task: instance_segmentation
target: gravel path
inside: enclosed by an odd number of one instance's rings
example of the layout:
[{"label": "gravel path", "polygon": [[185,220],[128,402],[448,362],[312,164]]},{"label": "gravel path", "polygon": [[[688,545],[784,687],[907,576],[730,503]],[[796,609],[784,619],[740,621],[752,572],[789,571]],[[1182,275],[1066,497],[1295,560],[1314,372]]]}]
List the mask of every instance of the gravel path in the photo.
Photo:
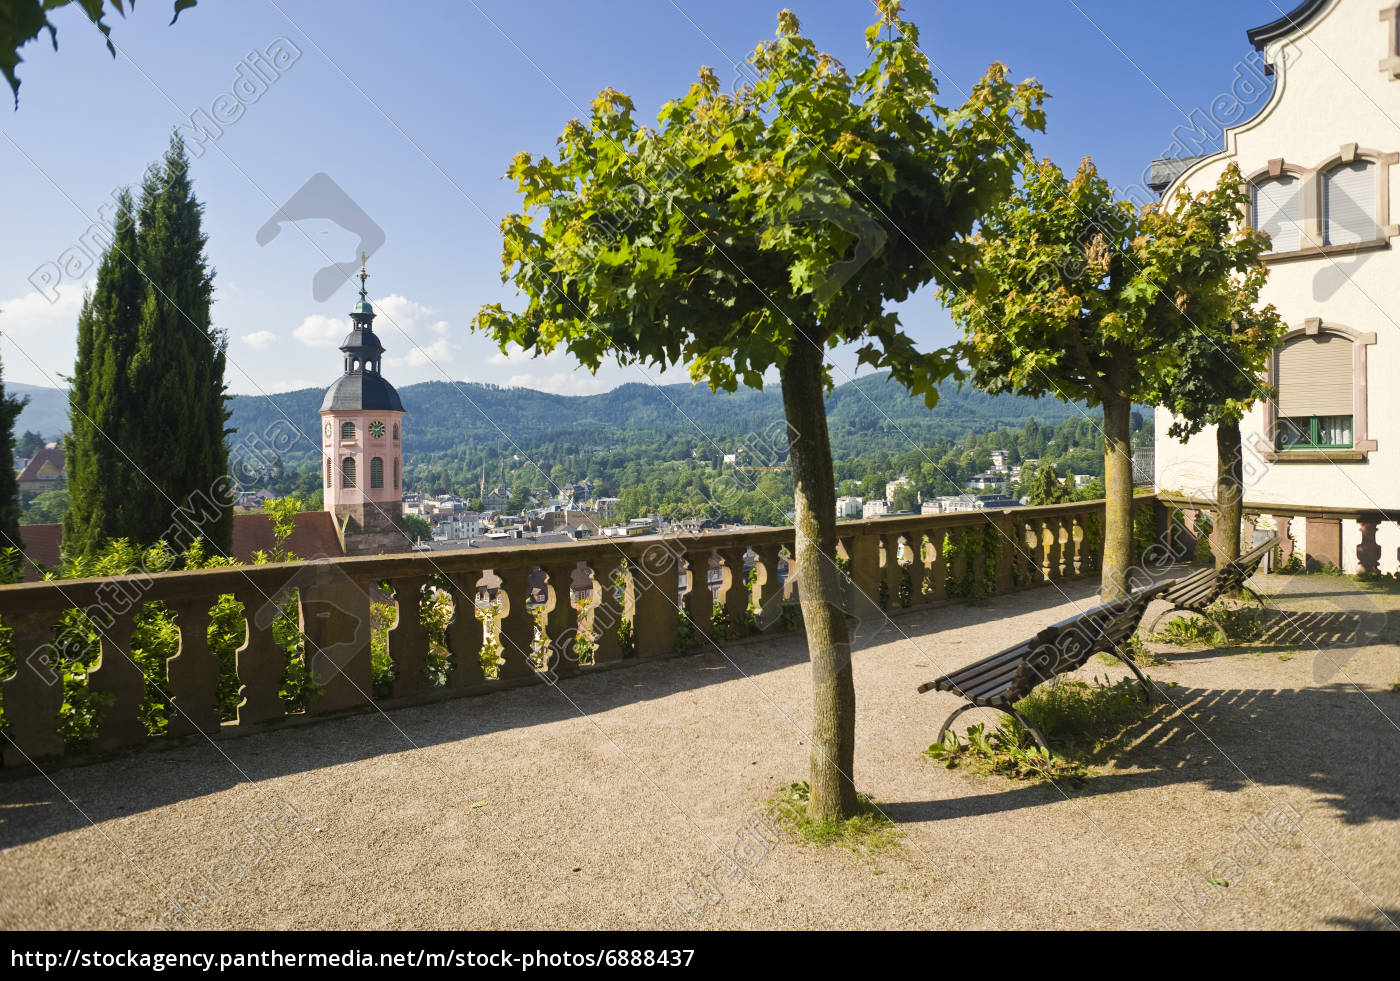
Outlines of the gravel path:
[{"label": "gravel path", "polygon": [[[1335,653],[1323,661],[1306,636],[1276,636],[1249,653],[1179,651],[1150,672],[1174,704],[1121,760],[1067,793],[944,769],[920,754],[956,699],[947,694],[914,695],[917,684],[1017,640],[1092,601],[1092,586],[1081,583],[900,617],[857,656],[857,782],[901,825],[903,847],[869,856],[793,842],[743,850],[744,867],[731,862],[742,829],[780,785],[806,777],[809,674],[803,643],[794,637],[530,688],[162,751],[0,784],[0,928],[143,928],[158,924],[189,877],[206,875],[215,886],[186,919],[198,928],[642,928],[689,923],[702,928],[1148,928],[1166,923],[1201,928],[1391,927],[1400,920],[1400,751],[1400,595],[1356,591],[1345,579],[1313,576],[1265,578],[1261,587],[1288,609],[1313,611],[1302,626]],[[1095,659],[1080,673],[1117,679],[1125,672]]]}]

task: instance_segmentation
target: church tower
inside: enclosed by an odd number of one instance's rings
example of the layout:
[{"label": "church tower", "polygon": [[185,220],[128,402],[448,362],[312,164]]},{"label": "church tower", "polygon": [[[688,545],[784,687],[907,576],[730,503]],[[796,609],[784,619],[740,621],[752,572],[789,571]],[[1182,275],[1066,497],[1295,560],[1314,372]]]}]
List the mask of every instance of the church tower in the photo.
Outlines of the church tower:
[{"label": "church tower", "polygon": [[407,550],[409,540],[402,527],[402,422],[405,412],[397,391],[381,376],[383,346],[371,328],[375,316],[364,285],[368,277],[362,256],[360,299],[350,313],[354,326],[339,348],[344,354],[344,373],[327,391],[319,412],[322,419],[324,508],[333,514],[350,554],[370,554]]}]

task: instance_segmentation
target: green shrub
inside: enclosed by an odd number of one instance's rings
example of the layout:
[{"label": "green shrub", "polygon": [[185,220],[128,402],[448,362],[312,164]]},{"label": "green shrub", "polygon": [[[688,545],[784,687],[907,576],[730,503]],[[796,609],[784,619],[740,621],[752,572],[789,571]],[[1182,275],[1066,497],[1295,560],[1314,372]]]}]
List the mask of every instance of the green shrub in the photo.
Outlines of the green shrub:
[{"label": "green shrub", "polygon": [[1014,707],[1042,732],[1053,752],[1046,755],[1020,721],[1003,714],[1000,724],[989,732],[982,723],[968,727],[964,741],[951,729],[942,741],[929,747],[925,753],[950,768],[964,767],[975,772],[1000,775],[1019,780],[1046,780],[1078,782],[1088,774],[1090,764],[1105,758],[1121,745],[1130,729],[1155,711],[1144,699],[1135,679],[1127,678],[1111,684],[1096,679],[1091,683],[1061,678],[1057,683],[1040,686]]}]

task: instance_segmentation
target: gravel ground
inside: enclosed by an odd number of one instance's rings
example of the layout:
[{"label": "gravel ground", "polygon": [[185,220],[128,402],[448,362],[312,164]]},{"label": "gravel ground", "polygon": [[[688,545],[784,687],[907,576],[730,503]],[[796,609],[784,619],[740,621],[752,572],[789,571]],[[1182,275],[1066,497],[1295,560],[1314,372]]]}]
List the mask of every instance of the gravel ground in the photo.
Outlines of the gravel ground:
[{"label": "gravel ground", "polygon": [[[702,928],[1268,928],[1391,927],[1400,920],[1399,769],[1400,594],[1360,592],[1339,577],[1262,577],[1260,587],[1286,609],[1312,612],[1248,651],[1174,651],[1150,672],[1172,704],[1116,764],[1101,768],[1077,791],[946,770],[920,754],[957,700],[946,694],[915,695],[917,684],[1015,641],[1092,601],[1092,585],[1080,583],[899,617],[854,658],[858,699],[856,778],[904,832],[901,847],[868,855],[791,841],[742,852],[744,866],[731,863],[741,830],[780,786],[806,776],[810,673],[802,641],[794,636],[537,687],[159,751],[0,784],[0,928],[145,928],[159,923],[192,875],[215,883],[184,921],[199,928],[637,928],[689,924]],[[1080,673],[1117,679],[1126,672],[1093,659]]]}]

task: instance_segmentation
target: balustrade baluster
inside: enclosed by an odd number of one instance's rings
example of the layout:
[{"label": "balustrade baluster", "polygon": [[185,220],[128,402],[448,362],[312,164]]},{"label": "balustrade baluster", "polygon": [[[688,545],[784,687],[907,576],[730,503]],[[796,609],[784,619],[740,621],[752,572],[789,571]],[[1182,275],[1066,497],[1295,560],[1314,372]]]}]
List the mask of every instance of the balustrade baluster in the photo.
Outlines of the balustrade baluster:
[{"label": "balustrade baluster", "polygon": [[306,637],[305,653],[310,679],[319,689],[308,705],[308,714],[323,714],[368,704],[372,697],[371,640],[373,625],[369,582],[357,582],[349,578],[337,567],[328,565],[316,569],[309,584],[300,586],[301,627]]},{"label": "balustrade baluster", "polygon": [[395,677],[391,687],[392,697],[399,698],[416,695],[431,689],[432,684],[426,673],[430,642],[428,630],[422,621],[421,608],[425,590],[429,582],[429,577],[421,575],[392,581],[396,611],[395,621],[387,635],[387,649],[393,664]]},{"label": "balustrade baluster", "polygon": [[102,750],[140,743],[148,737],[140,716],[140,710],[145,694],[145,683],[142,669],[130,654],[130,642],[139,605],[131,605],[124,609],[109,611],[99,608],[90,611],[100,634],[100,663],[88,678],[89,689],[95,693],[110,695],[113,701],[102,712],[94,747]]},{"label": "balustrade baluster", "polygon": [[532,567],[527,566],[495,571],[501,582],[497,596],[501,609],[500,639],[503,662],[499,667],[499,677],[502,681],[533,677],[535,673],[534,648],[536,630],[533,609],[530,604]]},{"label": "balustrade baluster", "polygon": [[15,673],[3,683],[5,716],[8,727],[8,739],[4,740],[3,759],[6,767],[26,765],[31,762],[61,755],[64,749],[62,737],[58,734],[58,717],[64,698],[61,657],[54,644],[54,625],[58,615],[56,611],[22,611],[4,613],[4,625],[12,630],[11,642],[15,655]]},{"label": "balustrade baluster", "polygon": [[211,596],[202,598],[184,599],[172,602],[179,634],[179,651],[166,662],[166,677],[172,704],[168,730],[172,736],[217,731],[220,725],[218,698],[220,667],[218,657],[209,649],[207,633],[210,621]]},{"label": "balustrade baluster", "polygon": [[500,638],[500,614],[482,620],[477,617],[478,585],[483,576],[483,570],[470,570],[449,575],[454,616],[447,628],[445,639],[451,663],[446,680],[448,688],[458,690],[481,685],[488,680],[482,664],[482,652],[489,634],[490,639],[504,645]]},{"label": "balustrade baluster", "polygon": [[[279,694],[287,666],[287,653],[277,642],[274,633],[274,625],[281,615],[275,593],[271,599],[259,588],[251,584],[236,591],[234,596],[243,607],[247,634],[244,642],[235,653],[235,668],[240,684],[241,701],[236,709],[238,725],[247,725],[281,718],[285,713],[285,706]],[[286,625],[289,632],[294,626],[293,622]]]}]

